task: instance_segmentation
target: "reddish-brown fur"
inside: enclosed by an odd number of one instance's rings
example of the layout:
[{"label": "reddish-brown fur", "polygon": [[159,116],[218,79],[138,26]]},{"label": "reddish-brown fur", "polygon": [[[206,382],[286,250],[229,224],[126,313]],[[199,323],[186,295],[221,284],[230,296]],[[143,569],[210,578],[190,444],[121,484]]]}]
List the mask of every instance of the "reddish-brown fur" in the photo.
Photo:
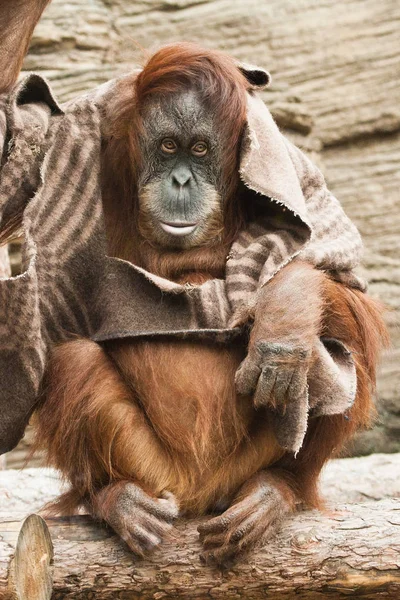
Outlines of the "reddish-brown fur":
[{"label": "reddish-brown fur", "polygon": [[321,505],[317,487],[319,473],[326,461],[339,453],[356,432],[370,426],[374,413],[373,396],[376,384],[376,369],[381,349],[389,343],[387,331],[382,318],[383,306],[358,290],[351,289],[326,277],[322,291],[324,308],[320,335],[340,340],[353,352],[357,373],[357,392],[354,404],[347,414],[319,417],[311,421],[304,444],[295,460],[290,456],[284,457],[280,463],[291,473],[296,474],[296,487],[300,490],[300,495],[306,504],[317,507]]},{"label": "reddish-brown fur", "polygon": [[[136,481],[155,498],[167,489],[175,494],[182,510],[194,514],[230,504],[241,507],[241,518],[252,518],[253,503],[247,501],[259,486],[277,490],[274,502],[260,520],[260,537],[286,512],[292,510],[298,501],[318,507],[317,479],[324,462],[340,449],[356,430],[369,424],[372,410],[371,396],[375,383],[375,367],[380,347],[386,336],[379,305],[360,292],[349,289],[308,265],[295,261],[282,270],[269,284],[265,309],[270,326],[261,323],[266,339],[311,342],[314,337],[322,335],[339,339],[355,352],[358,378],[357,398],[348,415],[317,418],[311,421],[305,442],[296,459],[278,446],[265,411],[254,411],[251,398],[237,396],[234,387],[234,375],[247,350],[239,346],[226,348],[200,343],[173,341],[114,341],[103,348],[88,340],[73,341],[54,350],[45,379],[44,402],[39,414],[38,440],[47,448],[50,462],[59,468],[72,483],[72,489],[59,500],[58,508],[72,512],[82,500],[98,506],[98,490],[113,482]],[[232,218],[236,211],[240,225],[244,219],[234,190],[230,189],[228,202],[233,214],[225,221],[225,237],[218,247],[204,247],[178,252],[154,248],[133,234],[137,208],[131,196],[135,187],[135,159],[138,164],[136,131],[140,131],[140,102],[156,93],[175,93],[185,86],[194,73],[190,66],[191,56],[201,82],[209,86],[208,76],[222,84],[232,76],[232,64],[224,57],[221,70],[214,70],[220,55],[207,52],[203,61],[199,49],[181,45],[160,51],[136,81],[123,81],[112,110],[111,126],[103,157],[106,220],[111,249],[115,254],[138,263],[155,273],[183,282],[200,283],[211,277],[223,276],[227,243],[237,232]],[[237,149],[244,122],[242,99],[247,85],[235,74],[232,104],[241,110],[224,123],[235,145],[235,151],[230,153],[224,171],[226,178],[237,168]],[[229,547],[233,529],[214,536],[213,521],[203,534],[205,549],[221,542],[225,549]],[[260,482],[257,473],[269,467],[265,481]],[[216,115],[222,114],[222,108],[214,98]],[[259,333],[260,325],[256,318],[252,335]],[[111,486],[106,498],[116,496]],[[175,75],[182,59],[181,75]]]},{"label": "reddish-brown fur", "polygon": [[[184,511],[196,514],[218,507],[228,508],[223,519],[214,518],[200,530],[206,552],[230,556],[234,538],[237,550],[243,550],[272,530],[284,513],[293,509],[298,501],[318,507],[317,478],[325,461],[341,449],[354,432],[370,423],[377,357],[381,346],[387,339],[379,305],[365,295],[333,281],[327,275],[299,262],[292,262],[268,284],[269,301],[265,307],[269,322],[276,326],[265,332],[269,339],[309,339],[321,335],[339,339],[354,352],[357,367],[358,385],[356,400],[348,414],[312,419],[305,442],[296,459],[278,447],[265,410],[255,411],[250,397],[236,396],[233,377],[247,350],[239,345],[226,348],[216,345],[176,341],[114,341],[104,348],[85,338],[69,342],[53,349],[42,388],[42,403],[37,414],[38,445],[46,447],[49,462],[59,468],[73,486],[60,500],[57,507],[65,512],[74,511],[81,502],[86,502],[93,512],[119,524],[116,506],[123,495],[124,520],[130,516],[128,499],[133,497],[132,514],[146,515],[143,506],[157,512],[140,490],[155,498],[167,490],[174,492]],[[238,194],[238,161],[240,141],[245,123],[245,94],[249,86],[231,59],[214,52],[184,44],[167,47],[150,59],[141,75],[122,80],[109,109],[103,152],[103,183],[105,219],[111,253],[137,263],[158,274],[183,282],[199,283],[224,274],[225,252],[246,219]],[[140,164],[139,141],[145,103],[160,94],[176,94],[195,81],[225,138],[226,151],[223,172],[225,195],[223,240],[217,245],[177,252],[154,248],[141,239],[137,229],[136,177]],[[26,21],[20,11],[17,20],[24,53],[32,30],[46,2],[41,1]],[[20,54],[3,81],[3,90],[8,90],[19,72]],[[7,236],[17,228],[17,219],[6,227]],[[168,519],[173,518],[174,510],[169,508]],[[256,319],[252,336],[259,327]],[[147,520],[155,525],[154,515]],[[28,0],[21,7],[31,6]]]},{"label": "reddish-brown fur", "polygon": [[[305,444],[295,460],[278,447],[266,417],[255,412],[250,398],[236,396],[233,383],[235,372],[244,356],[244,349],[239,347],[229,349],[177,341],[138,342],[118,341],[112,343],[104,350],[90,340],[77,340],[61,346],[54,351],[47,373],[45,392],[46,401],[39,415],[39,436],[48,449],[52,462],[73,482],[73,492],[62,499],[61,508],[69,510],[100,487],[114,480],[134,480],[140,482],[156,496],[165,488],[175,493],[183,508],[195,513],[209,509],[220,500],[229,501],[242,484],[260,469],[274,464],[284,481],[288,481],[305,503],[314,506],[319,504],[316,485],[318,475],[325,461],[340,449],[356,430],[369,424],[372,410],[371,395],[374,389],[376,360],[385,331],[378,305],[363,294],[332,281],[323,273],[312,270],[322,289],[324,316],[321,323],[318,306],[312,325],[321,329],[321,335],[341,339],[355,354],[358,376],[358,394],[353,407],[346,416],[321,417],[311,421]],[[313,308],[308,296],[300,293],[296,272],[307,273],[312,267],[293,263],[270,284],[278,289],[284,281],[284,293],[292,295],[297,316],[303,311],[308,321]],[[268,312],[269,322],[274,322],[274,312]],[[301,329],[305,323],[300,319],[296,326]]]}]

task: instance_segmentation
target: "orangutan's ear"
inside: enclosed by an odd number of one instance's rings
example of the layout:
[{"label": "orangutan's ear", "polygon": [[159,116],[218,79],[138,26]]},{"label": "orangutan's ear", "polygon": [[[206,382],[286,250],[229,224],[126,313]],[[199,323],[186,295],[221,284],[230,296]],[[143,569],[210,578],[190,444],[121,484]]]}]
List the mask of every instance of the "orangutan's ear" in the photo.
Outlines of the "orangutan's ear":
[{"label": "orangutan's ear", "polygon": [[266,70],[260,67],[252,65],[246,63],[238,62],[238,67],[252,87],[256,89],[262,89],[268,86],[271,82],[271,77],[270,73]]}]

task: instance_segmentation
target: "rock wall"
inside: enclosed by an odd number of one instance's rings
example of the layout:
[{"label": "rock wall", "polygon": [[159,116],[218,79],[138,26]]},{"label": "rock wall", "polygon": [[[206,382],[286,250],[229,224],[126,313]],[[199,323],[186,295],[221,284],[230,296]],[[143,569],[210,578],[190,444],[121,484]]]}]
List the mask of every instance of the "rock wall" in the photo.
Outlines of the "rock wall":
[{"label": "rock wall", "polygon": [[398,50],[400,35],[400,3],[396,0],[349,0],[342,2],[330,0],[146,0],[52,0],[35,32],[24,69],[39,71],[49,78],[60,100],[64,101],[140,63],[145,55],[165,43],[180,40],[193,40],[210,47],[223,49],[239,59],[264,66],[271,71],[273,85],[263,96],[280,125],[296,143],[316,154],[331,187],[362,232],[366,248],[363,268],[370,283],[370,294],[384,300],[392,310],[387,316],[394,347],[384,358],[379,379],[379,420],[375,429],[361,436],[354,451],[359,453],[400,450],[400,335],[396,323],[396,310],[400,305],[400,212],[399,208],[400,168],[400,54]]}]

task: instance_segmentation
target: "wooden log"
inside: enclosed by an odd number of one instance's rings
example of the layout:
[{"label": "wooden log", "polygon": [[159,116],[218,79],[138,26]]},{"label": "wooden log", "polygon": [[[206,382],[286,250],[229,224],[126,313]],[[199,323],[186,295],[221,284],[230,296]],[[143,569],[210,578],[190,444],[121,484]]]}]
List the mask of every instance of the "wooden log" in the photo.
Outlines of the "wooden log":
[{"label": "wooden log", "polygon": [[[329,503],[325,512],[307,511],[290,518],[276,538],[230,569],[222,571],[202,565],[199,558],[201,548],[198,540],[197,527],[199,521],[180,521],[177,525],[177,533],[147,560],[137,560],[109,528],[92,521],[88,516],[69,518],[46,519],[54,545],[54,584],[53,599],[145,599],[183,598],[204,599],[217,598],[239,599],[278,598],[283,600],[359,598],[365,600],[382,598],[400,600],[400,500],[390,499],[389,495],[400,495],[400,454],[337,460],[331,462],[323,475],[322,486]],[[0,585],[6,586],[8,567],[20,526],[14,514],[21,516],[29,509],[29,497],[36,511],[40,502],[48,501],[60,490],[61,485],[54,471],[30,469],[25,472],[5,471],[0,474]],[[369,499],[357,505],[345,502]]]},{"label": "wooden log", "polygon": [[[197,531],[198,521],[182,521],[178,523],[175,539],[169,540],[147,560],[136,559],[121,543],[110,529],[95,523],[87,516],[51,519],[47,521],[55,549],[53,599],[132,599],[151,600],[184,598],[197,599],[264,599],[297,600],[329,598],[333,600],[349,598],[368,600],[387,599],[398,600],[400,596],[400,500],[384,500],[354,505],[342,505],[323,513],[309,511],[289,519],[276,538],[256,551],[247,559],[226,570],[221,570],[202,565],[199,558],[200,548]],[[9,543],[15,534],[16,522],[1,524],[1,537]],[[0,561],[4,560],[4,548]]]},{"label": "wooden log", "polygon": [[0,598],[12,600],[50,600],[52,592],[52,576],[50,564],[53,557],[53,546],[48,528],[44,520],[40,516],[32,514],[25,519],[19,532],[14,555],[10,562],[7,585],[3,581],[3,592],[0,588]]}]

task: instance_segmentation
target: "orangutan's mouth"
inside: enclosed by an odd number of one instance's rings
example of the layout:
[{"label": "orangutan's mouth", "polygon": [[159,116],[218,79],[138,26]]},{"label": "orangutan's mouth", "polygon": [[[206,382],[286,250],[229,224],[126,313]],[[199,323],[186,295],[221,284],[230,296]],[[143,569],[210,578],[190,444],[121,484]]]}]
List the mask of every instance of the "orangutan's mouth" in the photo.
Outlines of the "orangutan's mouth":
[{"label": "orangutan's mouth", "polygon": [[188,235],[194,231],[199,223],[191,223],[176,221],[172,222],[160,222],[161,228],[167,233],[176,236],[182,237]]}]

